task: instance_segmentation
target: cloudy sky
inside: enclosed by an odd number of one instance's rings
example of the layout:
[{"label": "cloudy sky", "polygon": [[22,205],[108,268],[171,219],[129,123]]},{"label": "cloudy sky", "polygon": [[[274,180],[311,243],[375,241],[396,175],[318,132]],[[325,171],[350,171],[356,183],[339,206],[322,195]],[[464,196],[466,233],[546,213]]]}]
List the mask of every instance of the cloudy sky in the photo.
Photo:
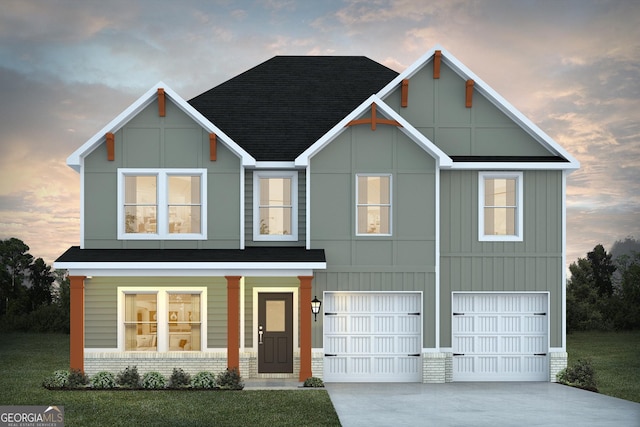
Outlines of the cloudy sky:
[{"label": "cloudy sky", "polygon": [[50,263],[69,246],[79,244],[79,175],[65,164],[66,157],[161,79],[186,100],[275,55],[364,55],[400,72],[437,43],[443,46],[577,158],[583,167],[568,179],[568,262],[581,258],[599,242],[609,249],[614,241],[630,235],[640,239],[640,2],[629,0],[335,0],[177,1],[147,0],[2,0],[0,4],[0,225],[0,238],[17,237],[29,244],[32,254]]}]

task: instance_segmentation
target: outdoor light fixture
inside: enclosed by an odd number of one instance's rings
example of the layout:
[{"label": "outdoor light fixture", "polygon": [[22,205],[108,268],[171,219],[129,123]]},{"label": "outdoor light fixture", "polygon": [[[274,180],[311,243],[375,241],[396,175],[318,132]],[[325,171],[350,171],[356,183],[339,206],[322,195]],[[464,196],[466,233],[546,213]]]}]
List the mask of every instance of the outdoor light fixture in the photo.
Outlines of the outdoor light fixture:
[{"label": "outdoor light fixture", "polygon": [[317,321],[317,314],[319,313],[322,302],[320,300],[319,301],[315,295],[314,298],[311,302],[311,306],[312,312],[314,315],[314,321]]}]

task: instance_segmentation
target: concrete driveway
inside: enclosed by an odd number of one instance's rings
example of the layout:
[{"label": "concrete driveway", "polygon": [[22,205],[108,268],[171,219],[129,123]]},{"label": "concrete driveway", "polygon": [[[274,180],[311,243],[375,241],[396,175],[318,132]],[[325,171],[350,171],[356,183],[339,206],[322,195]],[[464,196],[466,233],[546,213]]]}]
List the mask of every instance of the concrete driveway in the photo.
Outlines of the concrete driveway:
[{"label": "concrete driveway", "polygon": [[640,427],[640,404],[553,383],[534,383],[458,383],[436,384],[367,384],[327,383],[326,387],[343,427],[366,426],[492,426],[555,426]]}]

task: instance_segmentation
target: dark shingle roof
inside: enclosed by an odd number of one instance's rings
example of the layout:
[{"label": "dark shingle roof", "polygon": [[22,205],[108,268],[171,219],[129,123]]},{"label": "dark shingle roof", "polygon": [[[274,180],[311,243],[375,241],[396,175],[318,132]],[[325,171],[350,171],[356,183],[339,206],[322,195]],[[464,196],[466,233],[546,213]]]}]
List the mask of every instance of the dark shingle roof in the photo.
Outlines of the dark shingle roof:
[{"label": "dark shingle roof", "polygon": [[193,263],[202,262],[228,263],[275,262],[297,263],[320,262],[326,262],[323,248],[308,250],[303,247],[248,247],[243,250],[237,249],[109,249],[81,249],[77,246],[72,246],[54,262],[61,263],[71,262],[75,263],[108,262],[130,263],[141,262],[156,262],[160,263],[173,262],[189,262]]},{"label": "dark shingle roof", "polygon": [[190,100],[190,104],[259,161],[292,161],[300,154],[371,95],[376,93],[399,74],[394,71],[365,57],[359,56],[277,56]]}]

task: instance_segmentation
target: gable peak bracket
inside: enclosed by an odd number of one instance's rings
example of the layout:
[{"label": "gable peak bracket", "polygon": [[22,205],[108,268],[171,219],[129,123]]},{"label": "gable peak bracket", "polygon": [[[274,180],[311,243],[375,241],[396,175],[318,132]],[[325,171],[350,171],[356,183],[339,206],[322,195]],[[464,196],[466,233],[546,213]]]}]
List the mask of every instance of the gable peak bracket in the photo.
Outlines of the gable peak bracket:
[{"label": "gable peak bracket", "polygon": [[435,79],[439,79],[440,77],[440,70],[442,53],[441,50],[436,50],[434,54],[433,69],[433,78]]},{"label": "gable peak bracket", "polygon": [[401,107],[406,108],[408,105],[408,100],[409,80],[407,79],[403,79],[401,85]]},{"label": "gable peak bracket", "polygon": [[377,124],[383,124],[401,127],[403,126],[397,121],[388,119],[378,118],[377,113],[377,105],[374,103],[372,103],[371,108],[371,117],[362,119],[353,120],[346,124],[345,127],[358,125],[363,124],[371,124],[371,130],[375,132]]},{"label": "gable peak bracket", "polygon": [[466,81],[466,97],[465,104],[466,108],[471,108],[472,106],[472,101],[474,85],[475,84],[474,80],[470,79]]},{"label": "gable peak bracket", "polygon": [[166,99],[164,88],[158,88],[157,92],[158,98],[158,113],[160,117],[165,117],[166,115]]},{"label": "gable peak bracket", "polygon": [[216,161],[217,157],[217,137],[215,133],[210,133],[209,136],[210,157],[210,161]]},{"label": "gable peak bracket", "polygon": [[115,141],[114,134],[110,132],[109,132],[105,134],[107,153],[107,160],[110,161],[114,161],[115,159]]}]

